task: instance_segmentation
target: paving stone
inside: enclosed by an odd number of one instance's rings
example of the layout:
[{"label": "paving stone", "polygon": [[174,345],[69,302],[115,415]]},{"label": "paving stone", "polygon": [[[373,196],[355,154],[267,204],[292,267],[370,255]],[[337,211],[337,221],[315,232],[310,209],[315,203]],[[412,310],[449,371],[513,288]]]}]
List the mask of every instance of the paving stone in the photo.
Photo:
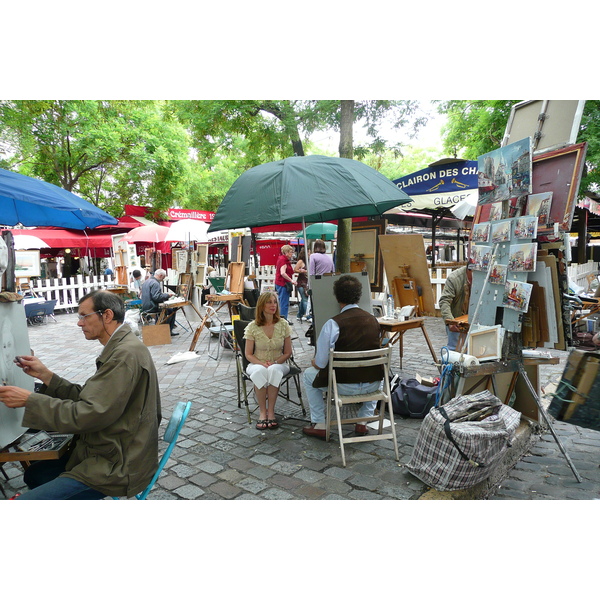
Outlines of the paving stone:
[{"label": "paving stone", "polygon": [[241,492],[240,488],[223,481],[224,482],[219,482],[212,485],[209,488],[212,492],[225,499],[232,499],[239,495]]}]

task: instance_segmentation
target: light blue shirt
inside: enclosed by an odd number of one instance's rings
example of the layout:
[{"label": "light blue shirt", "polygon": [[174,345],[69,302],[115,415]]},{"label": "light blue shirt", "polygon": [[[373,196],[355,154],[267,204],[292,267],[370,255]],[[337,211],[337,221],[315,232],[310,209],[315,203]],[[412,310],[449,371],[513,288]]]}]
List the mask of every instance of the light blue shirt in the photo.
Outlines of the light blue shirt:
[{"label": "light blue shirt", "polygon": [[[317,367],[321,369],[326,367],[328,363],[330,349],[334,348],[335,344],[339,337],[339,326],[335,320],[329,319],[323,326],[319,335],[314,362]],[[353,308],[361,308],[356,304],[351,304],[344,306],[340,313]]]}]

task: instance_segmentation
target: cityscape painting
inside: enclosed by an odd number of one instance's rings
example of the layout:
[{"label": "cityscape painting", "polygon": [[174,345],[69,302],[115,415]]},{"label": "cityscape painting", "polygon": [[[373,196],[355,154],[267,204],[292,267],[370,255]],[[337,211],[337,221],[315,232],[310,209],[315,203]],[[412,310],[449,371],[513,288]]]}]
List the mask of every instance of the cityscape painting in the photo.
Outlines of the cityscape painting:
[{"label": "cityscape painting", "polygon": [[531,184],[532,162],[530,137],[516,142],[482,155],[478,157],[478,171],[479,205],[506,200],[532,193]]}]

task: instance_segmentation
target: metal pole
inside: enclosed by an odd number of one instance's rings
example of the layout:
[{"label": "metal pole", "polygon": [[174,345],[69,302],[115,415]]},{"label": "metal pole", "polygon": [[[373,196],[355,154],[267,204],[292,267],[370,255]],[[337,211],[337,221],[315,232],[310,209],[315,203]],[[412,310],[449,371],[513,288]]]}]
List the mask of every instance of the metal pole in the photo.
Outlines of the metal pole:
[{"label": "metal pole", "polygon": [[581,484],[582,480],[578,473],[567,452],[554,430],[547,414],[541,403],[539,398],[525,370],[522,361],[519,364],[519,370],[525,381],[537,405],[540,412],[543,416],[555,440],[568,463],[578,482]]}]

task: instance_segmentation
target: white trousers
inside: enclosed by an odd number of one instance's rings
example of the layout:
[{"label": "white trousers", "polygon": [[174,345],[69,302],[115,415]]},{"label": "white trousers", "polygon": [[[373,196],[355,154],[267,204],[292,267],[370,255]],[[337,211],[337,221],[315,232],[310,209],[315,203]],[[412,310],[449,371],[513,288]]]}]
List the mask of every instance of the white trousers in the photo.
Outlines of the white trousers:
[{"label": "white trousers", "polygon": [[289,372],[290,368],[288,364],[274,364],[268,367],[252,363],[247,366],[246,372],[256,387],[260,389],[269,385],[276,387],[279,387],[283,377]]}]

